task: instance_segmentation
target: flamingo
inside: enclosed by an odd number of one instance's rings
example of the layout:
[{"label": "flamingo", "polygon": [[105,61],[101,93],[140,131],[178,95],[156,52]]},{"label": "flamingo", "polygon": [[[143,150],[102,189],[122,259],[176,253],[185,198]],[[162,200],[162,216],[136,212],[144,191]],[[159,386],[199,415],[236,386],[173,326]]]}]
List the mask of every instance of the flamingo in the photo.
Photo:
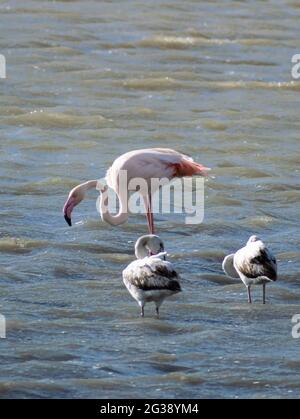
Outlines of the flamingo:
[{"label": "flamingo", "polygon": [[141,316],[144,317],[144,307],[146,302],[155,302],[157,316],[159,319],[159,309],[164,299],[177,293],[181,292],[179,277],[172,264],[165,260],[166,254],[162,240],[157,235],[146,235],[139,238],[135,245],[135,253],[137,260],[133,261],[123,272],[123,281],[130,294],[138,303],[141,309]]},{"label": "flamingo", "polygon": [[[100,184],[101,199],[100,204],[102,220],[112,225],[119,225],[127,221],[128,217],[127,202],[126,203],[129,182],[133,179],[138,178],[145,180],[148,188],[147,192],[139,191],[144,201],[149,229],[150,234],[154,234],[155,229],[152,208],[152,196],[155,191],[151,190],[151,179],[155,178],[158,179],[166,178],[170,181],[177,177],[181,177],[197,175],[206,176],[207,167],[197,163],[191,158],[186,155],[171,149],[157,148],[144,149],[127,152],[116,159],[106,173],[106,182],[108,186],[114,190],[117,195],[120,204],[119,213],[113,216],[105,207],[105,202],[104,193],[108,187]],[[63,209],[65,219],[70,227],[72,224],[71,217],[73,209],[83,200],[87,191],[99,186],[98,180],[91,180],[77,186],[71,190]],[[120,171],[126,171],[127,175],[127,189],[125,195],[124,187],[120,187],[121,182],[120,175]]]},{"label": "flamingo", "polygon": [[248,302],[252,304],[251,291],[251,285],[259,284],[263,285],[263,304],[266,304],[266,284],[277,280],[277,262],[275,257],[262,241],[256,236],[251,236],[245,247],[230,255],[225,258],[222,266],[224,271],[229,277],[241,279],[247,288],[248,294]]}]

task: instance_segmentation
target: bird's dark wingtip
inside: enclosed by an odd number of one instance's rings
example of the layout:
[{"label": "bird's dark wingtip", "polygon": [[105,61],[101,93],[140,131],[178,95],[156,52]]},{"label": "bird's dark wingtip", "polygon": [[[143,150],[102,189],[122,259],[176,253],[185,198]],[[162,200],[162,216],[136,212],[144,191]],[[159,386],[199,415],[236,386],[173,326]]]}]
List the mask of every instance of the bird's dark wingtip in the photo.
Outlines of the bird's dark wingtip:
[{"label": "bird's dark wingtip", "polygon": [[72,226],[72,223],[71,218],[70,218],[66,215],[64,216],[65,220],[70,227]]}]

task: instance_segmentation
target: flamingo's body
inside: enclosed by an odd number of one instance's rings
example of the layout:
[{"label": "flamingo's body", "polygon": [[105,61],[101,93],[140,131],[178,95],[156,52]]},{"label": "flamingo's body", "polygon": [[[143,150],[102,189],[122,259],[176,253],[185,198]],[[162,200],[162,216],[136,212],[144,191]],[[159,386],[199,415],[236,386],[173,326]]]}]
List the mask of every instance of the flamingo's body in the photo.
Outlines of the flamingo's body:
[{"label": "flamingo's body", "polygon": [[228,276],[241,279],[247,288],[248,292],[248,299],[249,303],[252,303],[251,292],[251,286],[258,284],[263,285],[263,302],[265,305],[265,300],[266,284],[277,280],[277,265],[276,258],[261,240],[257,236],[252,236],[247,243],[247,245],[233,254],[226,257],[223,262],[223,270]]},{"label": "flamingo's body", "polygon": [[[151,181],[153,178],[158,179],[167,178],[169,181],[177,177],[200,175],[205,176],[207,168],[193,161],[193,159],[183,154],[171,149],[157,148],[132,151],[124,154],[115,160],[106,173],[106,181],[108,186],[115,191],[118,196],[120,204],[120,209],[117,215],[110,214],[106,207],[103,198],[100,206],[102,219],[112,225],[119,225],[127,221],[128,217],[127,203],[125,200],[127,196],[129,182],[133,179],[139,178],[147,182],[147,192],[140,192],[144,200],[147,213],[148,224],[150,233],[154,234],[154,224],[152,210],[152,196],[155,190],[151,189]],[[83,200],[87,190],[97,187],[97,181],[93,180],[79,185],[72,190],[64,207],[64,213],[66,221],[71,225],[71,218],[72,210]],[[122,172],[126,171],[126,191],[122,190],[123,183],[119,176]],[[106,189],[103,187],[102,192]]]},{"label": "flamingo's body", "polygon": [[172,264],[164,259],[166,254],[163,250],[163,244],[159,237],[154,235],[148,235],[140,238],[137,242],[135,247],[137,260],[131,263],[123,272],[123,281],[130,294],[138,303],[141,309],[141,315],[144,316],[144,307],[146,302],[155,302],[157,316],[159,316],[159,309],[164,299],[173,295],[181,291],[178,274],[174,269]]}]

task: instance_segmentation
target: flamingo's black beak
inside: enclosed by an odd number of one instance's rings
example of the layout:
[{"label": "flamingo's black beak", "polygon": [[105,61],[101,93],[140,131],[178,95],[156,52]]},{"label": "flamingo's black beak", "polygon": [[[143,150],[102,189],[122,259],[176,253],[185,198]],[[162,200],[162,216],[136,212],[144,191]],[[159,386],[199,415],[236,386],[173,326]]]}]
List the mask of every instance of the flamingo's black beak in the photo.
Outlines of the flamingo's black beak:
[{"label": "flamingo's black beak", "polygon": [[[164,247],[162,244],[160,248],[160,253],[166,252],[165,251]],[[166,256],[164,253],[163,258],[163,260],[166,261]]]},{"label": "flamingo's black beak", "polygon": [[77,204],[78,203],[75,198],[71,196],[68,199],[64,206],[63,211],[64,216],[65,220],[70,227],[72,226],[72,222],[71,218],[72,212],[74,208]]},{"label": "flamingo's black beak", "polygon": [[67,217],[69,216],[65,214],[64,216],[65,220],[70,227],[72,226],[72,221],[70,217]]}]

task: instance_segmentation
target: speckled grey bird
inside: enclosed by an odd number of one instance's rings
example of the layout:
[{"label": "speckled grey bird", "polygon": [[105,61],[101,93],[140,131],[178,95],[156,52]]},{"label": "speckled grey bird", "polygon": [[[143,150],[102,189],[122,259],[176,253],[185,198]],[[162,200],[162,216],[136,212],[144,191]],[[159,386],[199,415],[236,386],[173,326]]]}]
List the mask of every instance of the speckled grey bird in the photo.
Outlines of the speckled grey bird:
[{"label": "speckled grey bird", "polygon": [[123,279],[124,283],[132,297],[137,301],[141,309],[141,315],[143,318],[145,304],[152,301],[155,303],[157,316],[159,318],[159,309],[164,299],[180,292],[181,288],[179,281],[179,276],[171,263],[165,260],[166,256],[163,243],[159,237],[155,235],[146,235],[138,239],[135,246],[135,253],[137,260],[133,261],[123,272]]},{"label": "speckled grey bird", "polygon": [[261,240],[256,236],[251,236],[247,243],[247,245],[235,253],[228,256],[224,259],[222,267],[227,276],[234,278],[240,278],[247,288],[248,294],[248,302],[252,304],[251,291],[251,286],[258,284],[263,285],[263,304],[266,304],[266,284],[277,280],[277,265],[276,258]]}]

